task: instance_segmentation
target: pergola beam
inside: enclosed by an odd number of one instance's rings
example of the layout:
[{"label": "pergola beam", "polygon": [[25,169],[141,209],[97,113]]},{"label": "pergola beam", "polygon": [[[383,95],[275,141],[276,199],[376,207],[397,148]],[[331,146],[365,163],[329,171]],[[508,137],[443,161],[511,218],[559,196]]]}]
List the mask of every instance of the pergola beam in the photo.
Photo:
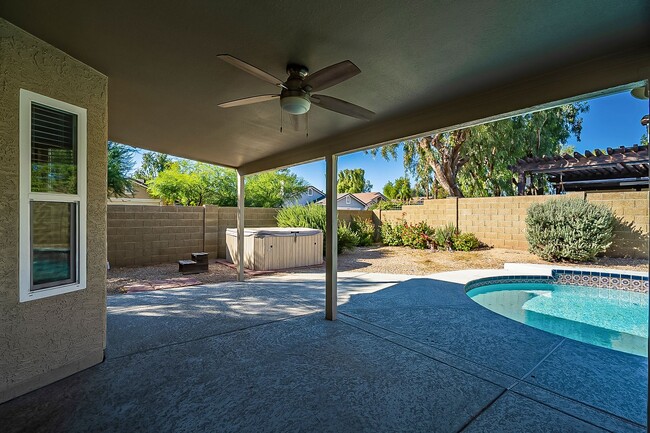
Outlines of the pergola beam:
[{"label": "pergola beam", "polygon": [[518,172],[533,173],[548,173],[612,167],[618,167],[622,164],[629,166],[641,164],[648,164],[648,151],[643,152],[634,152],[618,153],[610,155],[594,156],[587,158],[583,157],[573,161],[565,159],[561,159],[556,161],[542,161],[536,162],[532,161],[528,161],[518,164],[512,168]]}]

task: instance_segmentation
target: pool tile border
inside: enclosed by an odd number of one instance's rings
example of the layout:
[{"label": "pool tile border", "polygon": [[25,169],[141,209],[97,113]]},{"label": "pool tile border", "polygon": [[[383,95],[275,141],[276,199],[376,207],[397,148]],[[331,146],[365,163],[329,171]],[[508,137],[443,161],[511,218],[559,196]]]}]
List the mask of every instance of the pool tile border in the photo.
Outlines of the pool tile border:
[{"label": "pool tile border", "polygon": [[494,284],[508,284],[527,283],[550,284],[559,284],[585,286],[643,293],[649,293],[649,278],[645,276],[631,275],[623,273],[617,273],[594,271],[581,271],[561,269],[553,269],[550,276],[517,275],[489,277],[477,279],[469,282],[465,287],[466,291],[479,287]]}]

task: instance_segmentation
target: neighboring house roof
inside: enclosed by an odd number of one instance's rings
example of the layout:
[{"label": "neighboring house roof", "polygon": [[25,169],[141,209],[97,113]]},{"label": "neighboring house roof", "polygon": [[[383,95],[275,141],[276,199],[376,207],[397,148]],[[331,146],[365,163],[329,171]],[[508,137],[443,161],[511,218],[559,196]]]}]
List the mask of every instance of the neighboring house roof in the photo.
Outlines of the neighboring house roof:
[{"label": "neighboring house roof", "polygon": [[151,197],[148,192],[148,187],[144,181],[137,179],[130,179],[132,191],[127,193],[124,197],[109,196],[108,201],[109,204],[139,204],[162,205],[162,200]]},{"label": "neighboring house roof", "polygon": [[378,192],[368,192],[364,193],[359,193],[351,194],[360,201],[367,205],[368,204],[375,202],[379,200],[385,200],[387,199],[382,193]]},{"label": "neighboring house roof", "polygon": [[[387,199],[382,193],[378,192],[371,192],[367,193],[341,193],[337,194],[337,202],[342,200],[347,196],[356,201],[365,207],[367,207],[372,204],[378,201]],[[317,204],[325,204],[327,199],[318,200]]]},{"label": "neighboring house roof", "polygon": [[319,195],[325,196],[326,194],[322,191],[315,187],[311,185],[309,185],[308,184],[307,189],[311,188],[314,194]]}]

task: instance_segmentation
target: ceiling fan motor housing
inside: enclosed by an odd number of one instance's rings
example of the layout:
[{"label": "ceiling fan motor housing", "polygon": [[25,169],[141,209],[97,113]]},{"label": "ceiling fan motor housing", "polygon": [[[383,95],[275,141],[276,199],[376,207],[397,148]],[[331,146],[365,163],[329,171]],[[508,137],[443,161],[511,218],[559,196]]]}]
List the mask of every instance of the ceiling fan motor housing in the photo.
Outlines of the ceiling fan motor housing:
[{"label": "ceiling fan motor housing", "polygon": [[302,83],[304,78],[308,73],[308,69],[301,65],[293,64],[289,64],[287,70],[289,77],[285,83],[286,87],[281,93],[281,108],[285,111],[291,114],[296,115],[304,114],[309,111],[311,104],[308,92],[302,89]]}]

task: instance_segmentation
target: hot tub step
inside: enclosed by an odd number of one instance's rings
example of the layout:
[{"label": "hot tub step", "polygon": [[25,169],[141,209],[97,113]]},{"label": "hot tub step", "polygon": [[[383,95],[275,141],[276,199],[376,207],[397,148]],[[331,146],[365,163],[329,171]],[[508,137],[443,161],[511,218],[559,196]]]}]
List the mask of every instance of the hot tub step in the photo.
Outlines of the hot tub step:
[{"label": "hot tub step", "polygon": [[208,258],[209,254],[204,252],[197,252],[191,254],[192,260],[200,264],[207,264],[208,262]]},{"label": "hot tub step", "polygon": [[188,274],[204,272],[208,271],[208,265],[207,261],[204,263],[198,263],[193,260],[178,260],[179,268],[179,272],[184,274]]}]

